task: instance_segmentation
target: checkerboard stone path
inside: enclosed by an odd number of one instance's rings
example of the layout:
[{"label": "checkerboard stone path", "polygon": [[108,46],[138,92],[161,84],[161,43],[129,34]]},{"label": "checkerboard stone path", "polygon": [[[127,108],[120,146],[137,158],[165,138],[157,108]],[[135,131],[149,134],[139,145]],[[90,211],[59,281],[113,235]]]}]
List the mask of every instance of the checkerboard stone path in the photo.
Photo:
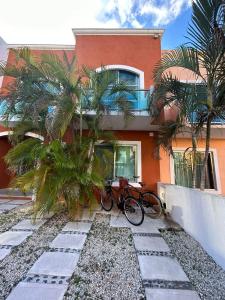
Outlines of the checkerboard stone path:
[{"label": "checkerboard stone path", "polygon": [[[94,216],[89,217],[88,213],[84,213],[78,222],[68,222],[62,230],[50,244],[49,246],[49,250],[43,253],[34,264],[22,280],[12,291],[7,298],[7,300],[61,300],[63,297],[68,287],[68,282],[76,267],[80,254],[85,242],[88,233],[91,227]],[[21,227],[20,228],[25,226],[25,222],[22,223],[24,224],[16,225]]]},{"label": "checkerboard stone path", "polygon": [[24,219],[14,226],[9,230],[0,234],[0,261],[4,259],[7,255],[9,255],[13,247],[17,246],[24,242],[28,237],[32,235],[32,233],[45,223],[46,220],[37,220],[35,224],[32,223],[30,219]]},{"label": "checkerboard stone path", "polygon": [[145,290],[147,300],[198,300],[200,299],[198,295],[194,290],[190,282],[179,263],[174,257],[165,241],[160,234],[159,228],[167,228],[167,223],[162,219],[156,219],[154,220],[146,217],[142,225],[138,226],[130,225],[123,214],[111,215],[110,225],[114,227],[130,227],[133,235],[134,243],[137,254],[142,279]]},{"label": "checkerboard stone path", "polygon": [[0,214],[3,213],[7,212],[15,208],[21,208],[23,206],[31,203],[31,200],[27,200],[17,199],[14,200],[5,198],[6,199],[0,199]]},{"label": "checkerboard stone path", "polygon": [[[29,219],[25,219],[14,226],[9,230],[0,234],[0,261],[4,259],[7,255],[9,255],[13,247],[20,245],[23,242],[32,234],[34,230],[38,229],[44,222],[45,221],[39,222],[38,222],[34,225],[31,223]],[[23,206],[31,203],[31,201],[25,200],[20,200],[0,199],[0,213],[4,213],[9,211],[15,208],[19,208],[23,207]]]}]

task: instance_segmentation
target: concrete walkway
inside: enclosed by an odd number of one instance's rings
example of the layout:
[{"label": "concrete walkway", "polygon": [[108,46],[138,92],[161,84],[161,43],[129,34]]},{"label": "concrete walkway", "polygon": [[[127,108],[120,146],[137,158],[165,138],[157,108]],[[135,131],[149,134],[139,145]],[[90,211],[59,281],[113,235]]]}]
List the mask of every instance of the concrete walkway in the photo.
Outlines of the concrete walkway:
[{"label": "concrete walkway", "polygon": [[[44,222],[38,222],[35,226],[30,224],[28,227],[23,225],[27,225],[31,221],[29,220],[22,220],[24,221],[20,222],[10,230],[2,233],[0,233],[0,261],[6,257],[11,251],[14,246],[18,246],[20,244],[28,237],[32,234],[33,230],[34,230],[40,227],[43,223]],[[20,208],[30,203],[32,201],[22,200],[21,200],[0,199],[0,214],[3,213],[10,211],[16,208]]]},{"label": "concrete walkway", "polygon": [[[187,276],[178,262],[171,252],[167,244],[161,235],[159,229],[167,228],[169,226],[163,218],[154,220],[146,217],[141,226],[132,226],[126,219],[124,215],[115,210],[110,213],[110,227],[126,227],[130,228],[133,236],[134,246],[136,253],[146,297],[147,300],[200,300],[199,296],[194,290]],[[84,213],[80,220],[73,222],[68,222],[61,231],[49,245],[48,250],[41,255],[18,284],[11,292],[6,300],[62,300],[68,288],[70,278],[75,271],[82,250],[93,221],[94,215],[90,218],[89,213]],[[21,243],[44,223],[46,220],[39,220],[35,225],[30,222],[30,219],[24,219],[7,232],[0,234],[0,256],[8,255],[12,247]]]},{"label": "concrete walkway", "polygon": [[142,225],[140,226],[134,226],[130,224],[122,214],[114,214],[111,218],[110,225],[114,227],[129,227],[131,229],[138,258],[142,280],[145,290],[147,300],[198,300],[200,299],[198,295],[194,290],[190,282],[179,263],[172,255],[168,246],[161,235],[159,229],[163,229],[168,227],[168,225],[163,218],[154,220],[146,217]]},{"label": "concrete walkway", "polygon": [[31,200],[27,200],[19,199],[13,200],[9,198],[3,198],[5,199],[0,199],[0,214],[11,211],[13,209],[17,208],[21,208],[21,207],[30,203],[31,203]]},{"label": "concrete walkway", "polygon": [[[63,297],[68,287],[69,280],[75,269],[82,249],[89,231],[92,224],[90,219],[87,215],[83,215],[82,219],[76,222],[69,222],[49,245],[49,250],[43,253],[34,264],[23,279],[12,291],[7,298],[7,300],[61,300]],[[22,225],[24,227],[30,228],[31,224],[25,222],[22,224],[18,224],[17,227]]]}]

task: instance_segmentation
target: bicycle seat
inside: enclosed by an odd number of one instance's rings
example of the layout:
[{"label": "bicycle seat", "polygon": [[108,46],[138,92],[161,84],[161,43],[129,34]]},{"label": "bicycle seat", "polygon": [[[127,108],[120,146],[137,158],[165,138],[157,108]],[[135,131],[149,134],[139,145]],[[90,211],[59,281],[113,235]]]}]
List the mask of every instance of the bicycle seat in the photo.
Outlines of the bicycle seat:
[{"label": "bicycle seat", "polygon": [[145,184],[143,182],[138,182],[141,186],[142,188]]}]

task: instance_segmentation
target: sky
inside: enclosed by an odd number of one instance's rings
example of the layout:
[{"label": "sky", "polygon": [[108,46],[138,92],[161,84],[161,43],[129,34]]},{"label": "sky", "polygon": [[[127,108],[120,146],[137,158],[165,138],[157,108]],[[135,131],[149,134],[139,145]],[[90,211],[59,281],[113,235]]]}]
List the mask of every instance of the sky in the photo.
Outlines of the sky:
[{"label": "sky", "polygon": [[165,31],[162,41],[162,49],[171,49],[176,47],[185,41],[186,30],[191,18],[191,6],[192,0],[37,0],[0,0],[0,35],[7,43],[14,44],[63,44],[74,45],[74,38],[71,29],[74,28],[163,28]]}]

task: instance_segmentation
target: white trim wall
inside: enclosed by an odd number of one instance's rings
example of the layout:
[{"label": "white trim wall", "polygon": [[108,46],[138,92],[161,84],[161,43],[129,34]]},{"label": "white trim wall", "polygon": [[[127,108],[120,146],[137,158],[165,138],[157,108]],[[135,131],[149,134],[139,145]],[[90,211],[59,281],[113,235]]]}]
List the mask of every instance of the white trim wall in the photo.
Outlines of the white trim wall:
[{"label": "white trim wall", "polygon": [[[8,54],[9,52],[7,48],[8,47],[6,42],[0,37],[0,61],[2,61],[6,62],[8,59]],[[2,77],[0,73],[0,88],[1,88],[3,80],[3,75]]]},{"label": "white trim wall", "polygon": [[[209,189],[205,189],[206,193],[207,192],[218,194],[221,194],[221,185],[219,167],[218,158],[217,149],[213,148],[210,148],[209,151],[213,153],[214,163],[215,171],[216,183],[217,189],[215,190]],[[174,164],[174,160],[171,154],[170,157],[170,180],[171,184],[175,184],[175,177]],[[188,148],[182,147],[173,147],[173,151],[177,152],[181,151],[183,152]],[[197,152],[198,151],[204,152],[206,150],[203,148],[197,148]]]},{"label": "white trim wall", "polygon": [[138,75],[139,75],[139,85],[140,89],[144,89],[144,72],[141,70],[131,66],[125,65],[120,65],[114,64],[116,65],[107,65],[103,67],[100,67],[96,68],[96,72],[100,72],[105,69],[108,70],[124,70],[132,72]]},{"label": "white trim wall", "polygon": [[180,186],[161,183],[158,183],[158,191],[161,198],[166,204],[167,211],[175,222],[179,223],[182,228],[199,242],[202,246],[215,261],[225,269],[225,197],[223,196],[197,190]]}]

